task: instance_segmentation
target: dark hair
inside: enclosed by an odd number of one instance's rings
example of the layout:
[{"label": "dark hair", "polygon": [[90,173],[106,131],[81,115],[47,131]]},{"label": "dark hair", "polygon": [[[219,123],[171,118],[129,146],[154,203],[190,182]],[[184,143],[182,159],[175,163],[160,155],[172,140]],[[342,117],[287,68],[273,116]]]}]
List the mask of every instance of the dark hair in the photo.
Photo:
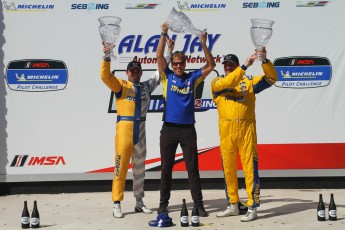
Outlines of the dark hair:
[{"label": "dark hair", "polygon": [[127,66],[127,70],[131,70],[133,68],[140,68],[138,69],[142,70],[141,64],[139,62],[135,61],[130,61],[132,62],[129,62]]}]

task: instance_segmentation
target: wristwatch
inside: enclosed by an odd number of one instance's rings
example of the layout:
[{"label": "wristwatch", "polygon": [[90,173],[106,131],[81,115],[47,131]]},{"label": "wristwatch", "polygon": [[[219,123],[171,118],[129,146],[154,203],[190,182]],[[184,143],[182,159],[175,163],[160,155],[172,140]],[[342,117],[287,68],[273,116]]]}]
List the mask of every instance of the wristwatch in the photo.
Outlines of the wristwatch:
[{"label": "wristwatch", "polygon": [[161,36],[166,36],[169,35],[165,32],[161,32]]}]

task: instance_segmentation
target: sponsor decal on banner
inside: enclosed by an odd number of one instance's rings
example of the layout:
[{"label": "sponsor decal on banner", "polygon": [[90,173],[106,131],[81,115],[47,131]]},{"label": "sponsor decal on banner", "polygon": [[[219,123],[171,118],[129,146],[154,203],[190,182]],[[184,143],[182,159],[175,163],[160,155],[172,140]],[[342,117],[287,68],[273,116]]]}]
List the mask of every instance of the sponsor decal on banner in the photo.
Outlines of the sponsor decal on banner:
[{"label": "sponsor decal on banner", "polygon": [[278,81],[274,84],[278,87],[287,88],[310,88],[323,87],[329,85],[332,77],[332,67],[330,61],[325,57],[296,56],[297,57],[285,57],[276,59],[273,63],[276,69],[278,76]]},{"label": "sponsor decal on banner", "polygon": [[75,3],[71,4],[71,10],[85,10],[89,11],[94,10],[105,10],[109,9],[109,4],[105,3]]},{"label": "sponsor decal on banner", "polygon": [[3,1],[3,5],[6,10],[12,12],[10,11],[17,12],[23,11],[28,12],[28,11],[39,12],[45,12],[49,10],[53,10],[55,6],[54,4],[32,4],[28,3],[24,4],[17,4],[11,1],[12,2],[7,1]]},{"label": "sponsor decal on banner", "polygon": [[8,86],[11,90],[17,91],[38,92],[51,91],[62,90],[66,87],[68,79],[68,71],[66,66],[64,62],[59,60],[32,59],[31,59],[26,60],[15,60],[10,62],[7,67],[6,72],[6,78]]},{"label": "sponsor decal on banner", "polygon": [[[118,58],[120,63],[127,63],[133,60],[134,57],[142,64],[157,64],[157,58],[148,56],[147,54],[156,52],[160,36],[161,35],[154,35],[144,40],[144,35],[137,35],[131,34],[124,37],[119,43],[117,51],[122,57]],[[186,54],[186,58],[187,63],[198,63],[205,64],[206,60],[204,56],[198,55],[192,55],[193,53],[198,52],[202,52],[202,47],[198,37],[194,35],[190,34],[183,34],[183,45],[182,51]],[[222,34],[208,34],[208,47],[211,52],[214,46]],[[214,54],[215,62],[217,63],[221,63],[221,56]],[[178,35],[174,34],[169,37],[176,41]],[[132,54],[138,55],[138,56],[129,56]],[[141,52],[145,56],[140,56]],[[178,40],[181,40],[180,36]],[[191,55],[187,55],[188,52]]]},{"label": "sponsor decal on banner", "polygon": [[[160,35],[155,35],[151,36],[145,40],[144,35],[140,34],[139,35],[131,34],[124,37],[118,44],[118,53],[121,54],[135,53],[137,54],[142,53],[146,54],[150,53],[154,53],[156,52],[160,37]],[[202,47],[198,37],[194,35],[190,34],[183,34],[183,47],[182,51],[186,53],[202,52]],[[214,34],[208,33],[208,47],[211,53],[215,44],[218,40],[222,34]],[[176,41],[178,35],[174,34],[170,38]],[[156,63],[156,59],[155,59],[147,63]],[[192,62],[191,56],[187,57],[187,63],[190,59]],[[132,61],[133,57],[128,58],[127,62]],[[198,56],[201,61],[205,59]],[[122,58],[120,61],[125,62]],[[179,41],[181,38],[179,36]]]},{"label": "sponsor decal on banner", "polygon": [[255,1],[256,2],[252,1],[254,2],[245,2],[242,4],[242,8],[279,8],[280,6],[280,2],[273,2],[263,1],[259,2]]},{"label": "sponsor decal on banner", "polygon": [[15,155],[10,165],[10,167],[15,167],[34,166],[40,166],[59,165],[66,165],[65,160],[63,156],[44,156],[38,157],[40,156],[35,156],[29,157],[29,155]]},{"label": "sponsor decal on banner", "polygon": [[192,3],[188,4],[188,2],[185,2],[177,1],[177,5],[180,10],[183,11],[217,11],[220,9],[225,9],[227,5],[223,3],[222,4],[208,3]]},{"label": "sponsor decal on banner", "polygon": [[161,4],[159,3],[139,3],[135,4],[131,3],[126,3],[126,4],[125,8],[128,9],[154,9]]},{"label": "sponsor decal on banner", "polygon": [[[145,43],[143,35],[126,35],[119,43],[118,48],[118,54],[125,56],[119,58],[121,63],[127,63],[131,61],[135,58],[144,66],[146,64],[157,64],[157,58],[152,56],[152,58],[147,55],[139,57],[140,53],[147,54],[156,52],[160,36],[161,35],[154,35],[148,38]],[[206,58],[202,55],[194,55],[195,52],[202,52],[202,47],[198,37],[192,34],[183,34],[183,47],[182,51],[186,54],[186,62],[189,64],[206,64]],[[216,106],[212,99],[203,97],[204,88],[209,89],[210,86],[204,86],[205,82],[203,81],[197,86],[195,96],[195,112],[202,112],[211,109],[216,109]],[[163,112],[164,104],[163,95],[151,95],[148,112]],[[208,47],[211,52],[214,46],[222,34],[208,34]],[[114,92],[111,92],[109,105],[108,109],[108,113],[116,113],[116,109],[115,96]],[[215,63],[221,63],[222,56],[218,54],[214,54]],[[177,40],[177,33],[170,36],[173,40]],[[115,70],[116,73],[121,72],[125,75],[125,70]],[[214,76],[219,76],[218,71],[214,70],[212,71],[217,74]],[[196,69],[186,69],[187,73]],[[129,56],[133,53],[138,54],[138,56]],[[145,71],[156,71],[154,70],[142,69]]]},{"label": "sponsor decal on banner", "polygon": [[296,1],[296,7],[320,7],[325,6],[329,3],[331,2],[329,1]]}]

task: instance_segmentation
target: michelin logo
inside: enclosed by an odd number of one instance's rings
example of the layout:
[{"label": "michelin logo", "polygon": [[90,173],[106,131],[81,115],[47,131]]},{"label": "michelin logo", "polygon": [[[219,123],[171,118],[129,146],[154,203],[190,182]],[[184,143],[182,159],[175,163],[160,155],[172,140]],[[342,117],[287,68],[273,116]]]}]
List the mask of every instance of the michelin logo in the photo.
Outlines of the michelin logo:
[{"label": "michelin logo", "polygon": [[5,1],[3,3],[4,8],[8,11],[28,11],[43,12],[49,10],[53,10],[55,6],[55,5],[52,4],[48,5],[50,4],[43,5],[45,4],[18,4],[16,7],[16,4],[14,2],[8,3]]},{"label": "michelin logo", "polygon": [[226,8],[226,4],[205,3],[193,3],[189,6],[187,2],[183,2],[177,1],[177,5],[180,10],[183,11],[195,10],[196,11],[203,10],[208,11],[212,11],[220,9],[222,9]]},{"label": "michelin logo", "polygon": [[62,90],[66,87],[68,79],[68,72],[65,63],[61,61],[55,60],[16,60],[9,63],[7,67],[6,74],[7,85],[11,90],[18,91],[38,92]]}]

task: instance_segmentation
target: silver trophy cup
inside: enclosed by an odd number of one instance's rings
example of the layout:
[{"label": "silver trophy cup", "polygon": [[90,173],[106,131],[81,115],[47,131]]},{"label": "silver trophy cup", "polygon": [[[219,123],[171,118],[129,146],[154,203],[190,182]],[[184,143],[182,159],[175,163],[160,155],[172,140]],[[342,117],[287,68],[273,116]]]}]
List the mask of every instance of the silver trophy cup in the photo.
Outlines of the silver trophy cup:
[{"label": "silver trophy cup", "polygon": [[110,57],[112,60],[116,60],[117,58],[113,53],[113,49],[119,36],[121,31],[121,27],[119,25],[122,20],[121,18],[113,16],[106,16],[98,18],[99,24],[100,22],[99,30],[102,41],[105,44],[110,48],[110,51],[105,54],[106,57]]},{"label": "silver trophy cup", "polygon": [[200,36],[205,32],[206,32],[206,29],[203,30],[203,31],[196,29],[193,25],[191,21],[183,12],[179,12],[173,7],[167,18],[165,22],[168,26],[171,31],[178,33],[190,33]]},{"label": "silver trophy cup", "polygon": [[[271,37],[273,32],[272,27],[274,23],[274,21],[266,19],[251,19],[252,25],[252,26],[250,30],[251,38],[256,50],[260,50],[260,49],[264,48],[269,41]],[[261,60],[264,58],[259,56],[259,59]]]}]

